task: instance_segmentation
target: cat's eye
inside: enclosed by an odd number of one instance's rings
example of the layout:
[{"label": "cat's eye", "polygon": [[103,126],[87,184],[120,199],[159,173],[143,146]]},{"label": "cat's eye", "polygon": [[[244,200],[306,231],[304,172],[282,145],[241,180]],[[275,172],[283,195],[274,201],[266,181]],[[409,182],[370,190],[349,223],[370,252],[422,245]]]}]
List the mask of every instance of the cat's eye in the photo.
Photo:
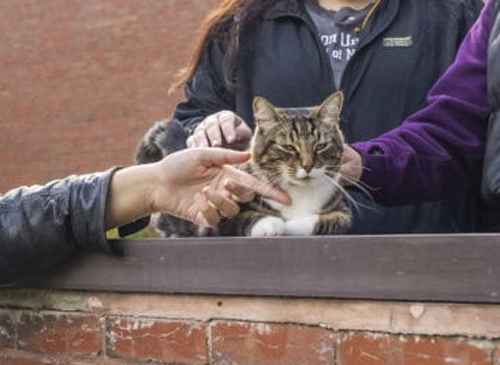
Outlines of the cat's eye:
[{"label": "cat's eye", "polygon": [[319,143],[315,145],[315,150],[318,152],[325,150],[327,147],[328,149],[328,143]]},{"label": "cat's eye", "polygon": [[292,153],[297,153],[297,149],[292,145],[282,145],[281,148],[287,152]]}]

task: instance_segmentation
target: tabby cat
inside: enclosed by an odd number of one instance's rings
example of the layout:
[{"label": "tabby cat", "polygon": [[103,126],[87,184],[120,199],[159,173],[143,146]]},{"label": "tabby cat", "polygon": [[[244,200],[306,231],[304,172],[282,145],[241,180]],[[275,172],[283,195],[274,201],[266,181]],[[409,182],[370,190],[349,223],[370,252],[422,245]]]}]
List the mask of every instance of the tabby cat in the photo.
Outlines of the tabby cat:
[{"label": "tabby cat", "polygon": [[[347,231],[351,223],[351,212],[345,200],[346,193],[341,184],[340,166],[344,139],[339,127],[340,113],[343,99],[342,92],[331,94],[320,106],[301,108],[277,108],[264,98],[256,97],[253,103],[256,126],[251,145],[252,158],[249,162],[241,166],[242,169],[288,192],[293,201],[292,206],[284,206],[276,202],[258,197],[254,201],[242,205],[240,215],[223,220],[218,228],[217,234],[223,235],[248,236],[319,235],[338,234]],[[185,134],[181,140],[180,134],[185,133],[182,127],[174,121],[158,123],[146,136],[139,149],[138,161],[143,163],[158,159],[181,148],[185,148]],[[162,214],[156,222],[157,228],[168,236],[183,237],[197,235],[214,235],[214,230],[201,230],[192,224],[167,215]]]}]

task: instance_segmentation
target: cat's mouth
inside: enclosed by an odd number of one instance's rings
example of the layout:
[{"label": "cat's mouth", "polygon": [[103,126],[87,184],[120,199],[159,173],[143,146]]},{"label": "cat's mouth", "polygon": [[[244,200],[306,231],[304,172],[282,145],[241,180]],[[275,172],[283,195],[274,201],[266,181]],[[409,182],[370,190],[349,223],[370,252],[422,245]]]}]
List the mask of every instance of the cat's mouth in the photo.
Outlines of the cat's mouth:
[{"label": "cat's mouth", "polygon": [[294,176],[289,176],[288,179],[289,184],[297,186],[305,186],[312,182],[312,181],[316,179],[313,176],[310,175],[298,177]]}]

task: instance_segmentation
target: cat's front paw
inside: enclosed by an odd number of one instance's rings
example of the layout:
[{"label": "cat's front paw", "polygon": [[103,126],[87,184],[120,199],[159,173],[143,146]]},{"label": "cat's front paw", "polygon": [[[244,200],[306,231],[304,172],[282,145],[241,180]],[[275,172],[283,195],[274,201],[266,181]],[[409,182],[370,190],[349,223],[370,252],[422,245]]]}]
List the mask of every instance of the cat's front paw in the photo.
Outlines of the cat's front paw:
[{"label": "cat's front paw", "polygon": [[319,219],[318,215],[313,214],[297,218],[292,219],[286,222],[286,235],[291,236],[304,236],[313,235],[314,230],[317,223]]},{"label": "cat's front paw", "polygon": [[254,224],[251,230],[251,236],[254,237],[279,236],[284,236],[286,228],[285,223],[282,219],[275,217],[270,216],[261,219]]}]

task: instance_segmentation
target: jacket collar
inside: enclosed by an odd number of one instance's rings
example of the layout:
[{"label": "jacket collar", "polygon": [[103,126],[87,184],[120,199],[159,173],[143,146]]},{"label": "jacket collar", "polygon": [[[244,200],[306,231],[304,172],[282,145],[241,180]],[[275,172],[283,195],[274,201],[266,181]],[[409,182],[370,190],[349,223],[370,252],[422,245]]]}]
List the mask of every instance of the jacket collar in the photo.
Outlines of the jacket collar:
[{"label": "jacket collar", "polygon": [[301,16],[306,14],[306,9],[304,5],[304,0],[278,0],[269,8],[263,18],[270,19],[275,19],[283,17],[294,16]]},{"label": "jacket collar", "polygon": [[[366,29],[362,32],[366,35],[364,36],[361,42],[365,44],[370,42],[381,33],[393,22],[397,15],[399,11],[400,5],[402,1],[407,1],[409,2],[413,0],[382,0],[373,13],[369,15],[370,18],[366,25]],[[417,2],[422,0],[416,0]],[[374,5],[377,1],[375,0]],[[360,47],[363,45],[361,43]]]},{"label": "jacket collar", "polygon": [[263,18],[270,19],[274,19],[282,17],[295,16],[303,16],[306,12],[303,0],[278,0],[269,8]]},{"label": "jacket collar", "polygon": [[[303,16],[308,13],[305,8],[303,0],[278,0],[269,8],[264,16],[265,19],[276,19],[281,17],[298,16]],[[393,19],[399,7],[400,0],[383,0],[382,3],[374,13],[374,16],[382,18],[381,23],[385,24],[387,22]],[[373,0],[374,4],[377,0]]]}]

